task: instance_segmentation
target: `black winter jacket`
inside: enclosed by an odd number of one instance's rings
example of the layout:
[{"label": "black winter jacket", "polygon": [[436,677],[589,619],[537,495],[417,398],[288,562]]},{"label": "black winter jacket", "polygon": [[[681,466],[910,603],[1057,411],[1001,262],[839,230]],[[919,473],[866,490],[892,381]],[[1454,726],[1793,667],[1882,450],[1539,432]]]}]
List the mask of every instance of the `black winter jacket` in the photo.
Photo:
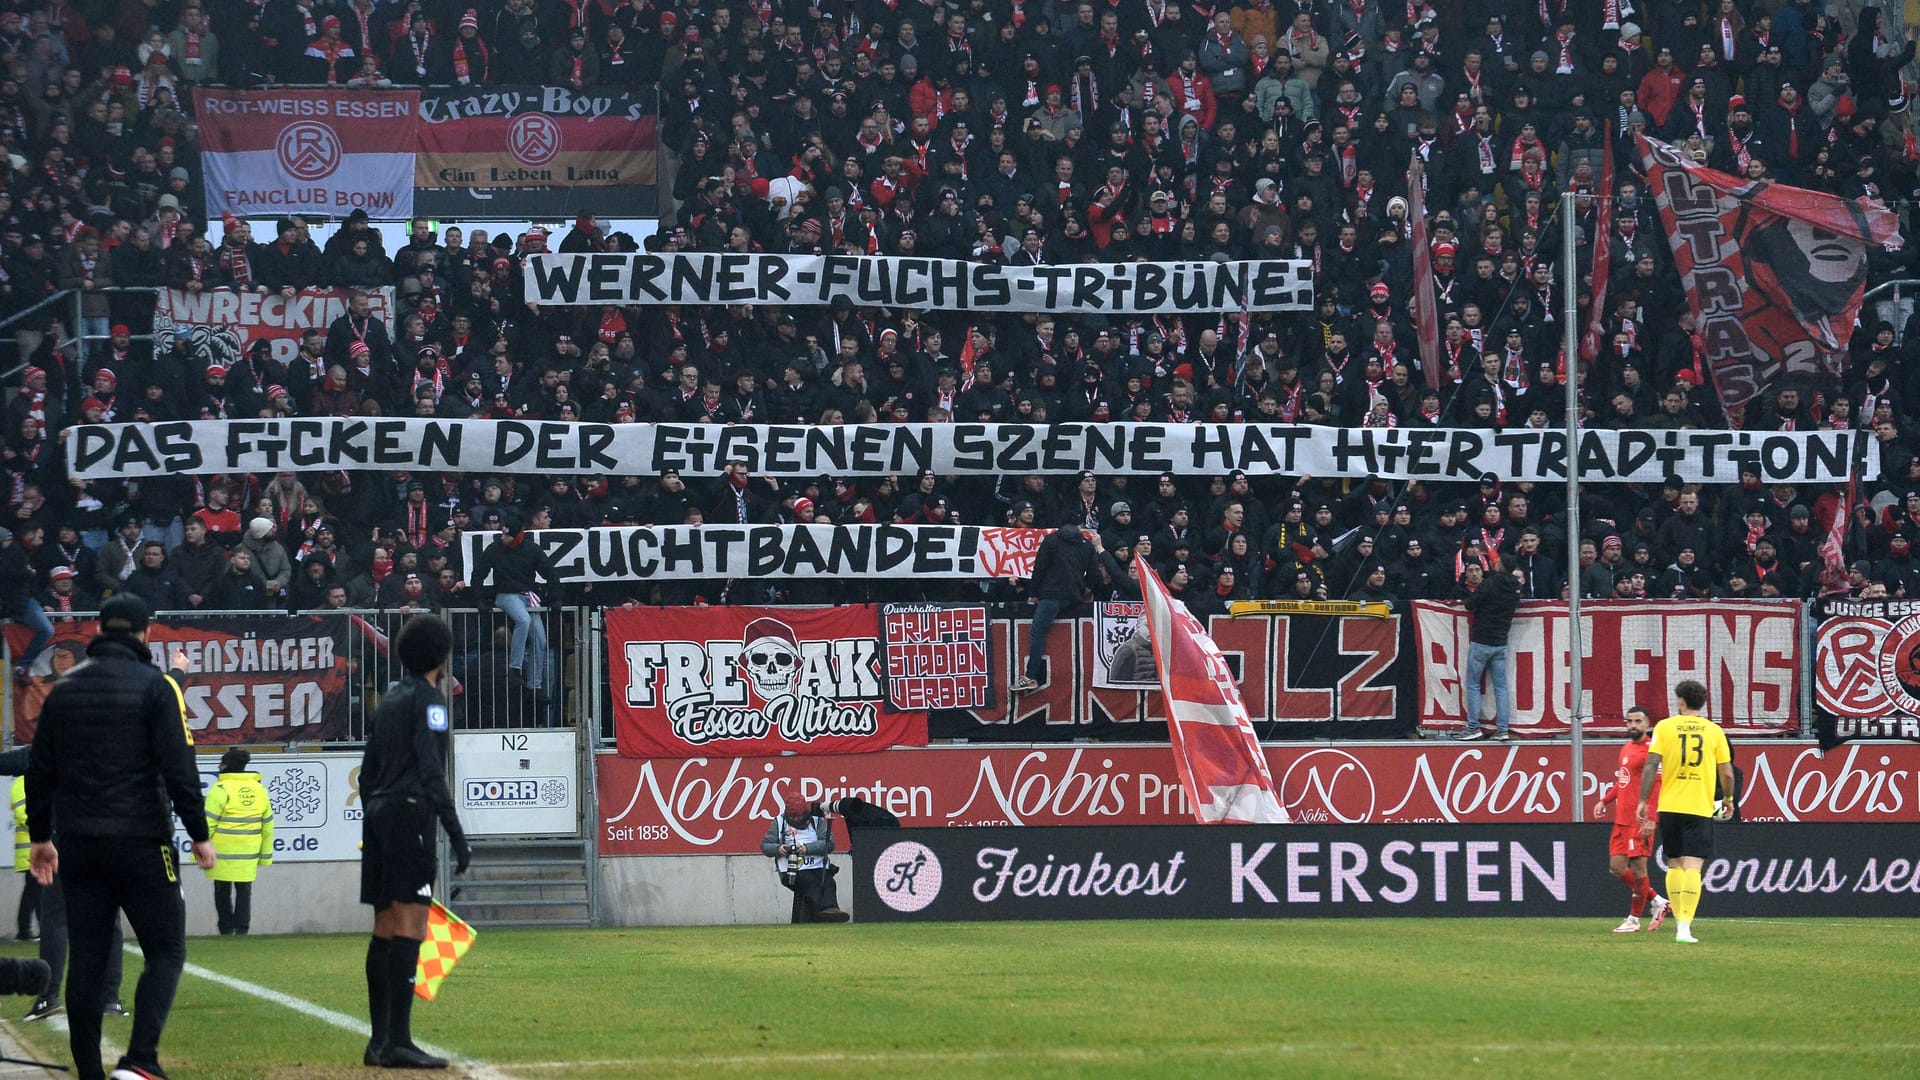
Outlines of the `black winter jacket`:
[{"label": "black winter jacket", "polygon": [[56,817],[61,838],[88,837],[171,842],[175,814],[193,841],[209,839],[200,779],[177,685],[154,666],[145,648],[133,638],[109,635],[95,638],[88,648],[88,659],[57,681],[42,706],[27,773],[26,798],[29,833],[35,842],[49,840]]},{"label": "black winter jacket", "polygon": [[1517,582],[1509,572],[1496,570],[1488,573],[1479,588],[1465,599],[1465,605],[1469,614],[1471,626],[1470,641],[1475,644],[1505,646],[1508,642],[1512,622],[1520,599]]}]

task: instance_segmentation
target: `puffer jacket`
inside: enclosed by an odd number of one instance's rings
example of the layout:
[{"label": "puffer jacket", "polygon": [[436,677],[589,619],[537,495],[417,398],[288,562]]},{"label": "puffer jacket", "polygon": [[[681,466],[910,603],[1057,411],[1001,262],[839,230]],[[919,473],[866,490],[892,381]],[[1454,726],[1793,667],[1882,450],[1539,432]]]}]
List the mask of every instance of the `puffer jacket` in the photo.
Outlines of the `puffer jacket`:
[{"label": "puffer jacket", "polygon": [[199,776],[179,688],[155,667],[144,647],[134,638],[111,635],[96,638],[88,647],[88,660],[68,672],[51,690],[40,712],[27,774],[27,826],[34,842],[49,840],[57,817],[60,835],[171,842],[174,814],[194,841],[209,839]]}]

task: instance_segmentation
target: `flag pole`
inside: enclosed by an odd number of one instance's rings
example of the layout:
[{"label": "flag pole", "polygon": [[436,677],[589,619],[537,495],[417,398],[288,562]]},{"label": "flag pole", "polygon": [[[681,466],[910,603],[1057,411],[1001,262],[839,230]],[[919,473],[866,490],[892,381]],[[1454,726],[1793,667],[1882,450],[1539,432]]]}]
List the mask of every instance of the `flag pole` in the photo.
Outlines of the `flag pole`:
[{"label": "flag pole", "polygon": [[1567,464],[1566,491],[1566,518],[1569,618],[1567,640],[1569,654],[1571,737],[1571,758],[1569,784],[1573,823],[1584,822],[1583,792],[1584,754],[1581,708],[1583,699],[1582,676],[1584,636],[1581,618],[1581,591],[1579,553],[1578,394],[1577,245],[1574,192],[1568,190],[1561,195],[1562,234],[1563,352],[1565,359],[1564,397]]}]

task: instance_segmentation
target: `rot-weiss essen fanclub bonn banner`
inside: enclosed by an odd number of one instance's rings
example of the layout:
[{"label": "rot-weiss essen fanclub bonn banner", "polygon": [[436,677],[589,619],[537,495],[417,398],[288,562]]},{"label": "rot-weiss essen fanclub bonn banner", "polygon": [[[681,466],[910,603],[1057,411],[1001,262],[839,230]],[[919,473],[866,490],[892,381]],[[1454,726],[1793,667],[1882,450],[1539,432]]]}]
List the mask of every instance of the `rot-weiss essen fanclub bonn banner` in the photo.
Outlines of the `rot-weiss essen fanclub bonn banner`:
[{"label": "rot-weiss essen fanclub bonn banner", "polygon": [[239,216],[306,213],[342,216],[361,208],[376,218],[404,218],[413,215],[413,186],[420,114],[420,93],[416,90],[364,90],[308,89],[229,90],[196,86],[192,95],[200,134],[207,215],[211,218],[230,212]]}]

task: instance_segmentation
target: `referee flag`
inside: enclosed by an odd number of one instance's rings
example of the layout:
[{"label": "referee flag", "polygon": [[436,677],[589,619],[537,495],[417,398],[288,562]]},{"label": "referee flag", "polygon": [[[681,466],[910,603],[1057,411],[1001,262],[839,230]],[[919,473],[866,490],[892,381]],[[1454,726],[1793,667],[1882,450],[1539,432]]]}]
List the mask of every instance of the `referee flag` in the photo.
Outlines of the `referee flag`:
[{"label": "referee flag", "polygon": [[476,930],[437,901],[430,904],[426,934],[420,946],[414,991],[417,996],[430,1001],[435,1000],[440,985],[475,940]]}]

